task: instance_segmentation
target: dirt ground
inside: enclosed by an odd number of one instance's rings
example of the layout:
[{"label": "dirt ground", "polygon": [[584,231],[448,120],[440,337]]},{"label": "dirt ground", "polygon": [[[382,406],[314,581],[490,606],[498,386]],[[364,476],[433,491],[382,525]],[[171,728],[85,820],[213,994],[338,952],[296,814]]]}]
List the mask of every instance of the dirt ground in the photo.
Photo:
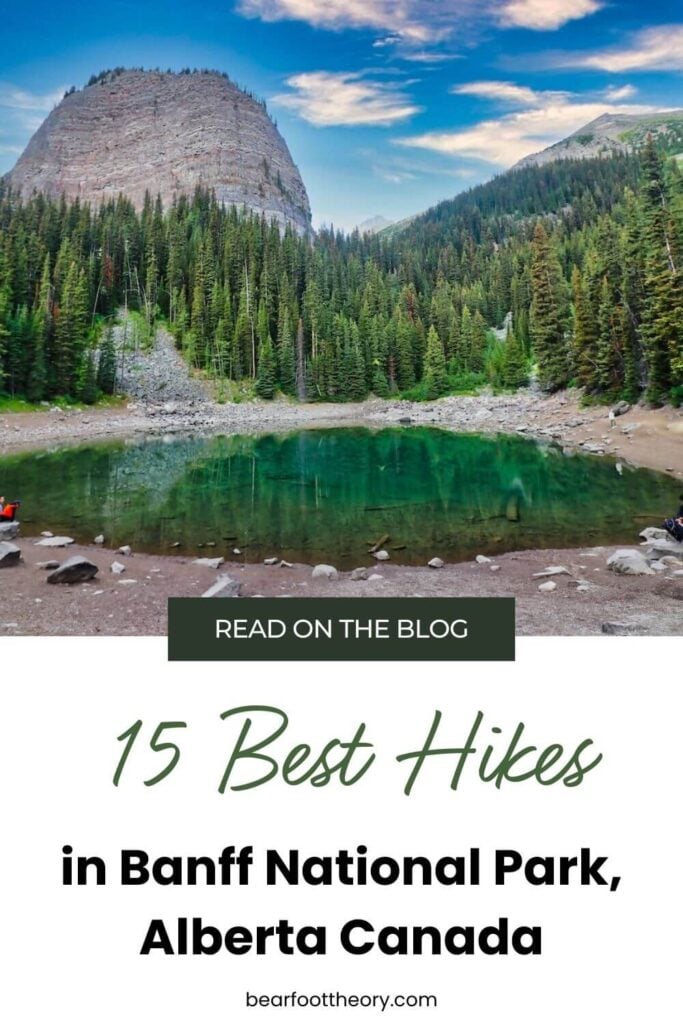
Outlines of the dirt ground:
[{"label": "dirt ground", "polygon": [[[0,571],[5,598],[0,616],[0,635],[165,635],[168,596],[201,596],[222,573],[241,583],[241,597],[482,596],[514,596],[517,600],[517,630],[520,635],[588,635],[604,633],[603,624],[617,624],[616,632],[650,635],[683,635],[683,579],[663,572],[653,576],[620,576],[605,568],[610,549],[528,551],[503,555],[488,563],[465,562],[436,569],[373,563],[371,556],[364,564],[381,579],[353,581],[347,572],[332,580],[312,578],[311,566],[297,565],[287,567],[232,563],[213,570],[182,557],[138,554],[123,556],[103,547],[70,545],[66,550],[37,547],[34,538],[17,538],[24,559],[19,566]],[[100,568],[93,582],[70,585],[47,585],[47,571],[37,565],[49,559],[60,560],[83,554]],[[544,580],[532,576],[550,566],[565,566],[571,574],[552,577],[557,589],[545,594],[537,589]],[[110,566],[114,560],[126,565],[124,574],[114,576]]]},{"label": "dirt ground", "polygon": [[64,411],[58,409],[0,415],[0,454],[117,438],[193,432],[219,434],[267,432],[325,426],[360,424],[375,427],[395,425],[407,418],[414,424],[481,433],[517,433],[546,440],[552,439],[568,447],[600,450],[633,464],[683,477],[683,409],[666,408],[654,410],[638,405],[610,426],[607,407],[580,408],[578,393],[569,392],[547,397],[526,391],[511,395],[452,396],[430,403],[370,400],[362,403],[319,404],[299,404],[282,401],[219,405],[213,402],[156,405],[132,402],[125,406]]}]

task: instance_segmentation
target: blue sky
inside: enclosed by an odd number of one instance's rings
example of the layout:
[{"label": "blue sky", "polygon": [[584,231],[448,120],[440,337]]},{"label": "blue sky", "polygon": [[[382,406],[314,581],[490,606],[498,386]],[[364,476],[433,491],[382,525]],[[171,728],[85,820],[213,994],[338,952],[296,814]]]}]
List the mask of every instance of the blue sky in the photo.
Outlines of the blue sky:
[{"label": "blue sky", "polygon": [[25,0],[0,12],[0,172],[9,169],[42,119],[69,85],[81,86],[91,74],[116,65],[179,68],[188,65],[220,69],[267,100],[307,184],[316,226],[326,222],[348,229],[376,213],[395,220],[421,210],[505,169],[524,155],[546,147],[607,110],[630,112],[683,106],[683,18],[674,0],[373,0],[111,0],[99,6],[88,0]]}]

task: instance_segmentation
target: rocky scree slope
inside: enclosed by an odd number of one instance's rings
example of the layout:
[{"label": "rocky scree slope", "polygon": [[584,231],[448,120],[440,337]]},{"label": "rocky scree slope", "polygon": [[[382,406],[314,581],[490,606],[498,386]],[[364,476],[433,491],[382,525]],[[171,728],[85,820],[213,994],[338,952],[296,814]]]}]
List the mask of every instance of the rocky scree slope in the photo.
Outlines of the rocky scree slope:
[{"label": "rocky scree slope", "polygon": [[123,194],[140,210],[146,193],[161,196],[165,207],[182,194],[191,196],[197,187],[214,190],[218,200],[228,205],[244,206],[284,225],[291,224],[301,234],[311,230],[311,213],[306,189],[285,142],[262,105],[219,72],[176,73],[132,70],[108,73],[84,89],[67,94],[38,129],[7,179],[11,188],[26,198],[35,192],[98,204]]}]

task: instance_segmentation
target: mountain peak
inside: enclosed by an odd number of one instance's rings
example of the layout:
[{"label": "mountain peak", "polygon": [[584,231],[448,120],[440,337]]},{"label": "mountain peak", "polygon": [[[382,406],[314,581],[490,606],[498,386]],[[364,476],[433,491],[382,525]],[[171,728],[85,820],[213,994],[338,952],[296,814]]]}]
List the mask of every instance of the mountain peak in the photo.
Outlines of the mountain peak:
[{"label": "mountain peak", "polygon": [[167,72],[117,68],[92,77],[84,89],[70,91],[42,123],[8,177],[9,185],[24,198],[37,191],[54,198],[62,195],[96,204],[123,194],[140,210],[146,193],[160,196],[167,207],[180,195],[192,195],[198,187],[214,191],[218,200],[226,205],[243,206],[305,233],[310,230],[310,207],[306,190],[284,140],[262,104],[220,72],[202,71]]},{"label": "mountain peak", "polygon": [[640,114],[605,113],[559,142],[538,153],[529,155],[517,163],[514,169],[535,165],[539,166],[558,160],[593,158],[634,151],[641,147],[650,133],[654,136],[663,149],[672,154],[683,152],[683,109]]}]

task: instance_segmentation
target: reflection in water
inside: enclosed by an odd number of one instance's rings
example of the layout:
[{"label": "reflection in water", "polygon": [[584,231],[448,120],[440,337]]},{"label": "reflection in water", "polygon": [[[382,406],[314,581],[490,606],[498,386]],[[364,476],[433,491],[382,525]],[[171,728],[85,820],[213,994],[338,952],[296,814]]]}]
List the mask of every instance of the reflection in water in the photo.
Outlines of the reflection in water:
[{"label": "reflection in water", "polygon": [[437,554],[452,561],[521,548],[576,546],[632,540],[647,522],[661,520],[670,507],[675,483],[658,473],[624,467],[619,474],[613,460],[563,454],[560,449],[516,437],[460,435],[429,428],[371,430],[346,428],[270,435],[158,440],[132,444],[117,443],[0,459],[0,491],[23,498],[23,520],[86,540],[103,531],[109,544],[129,543],[139,550],[168,552],[177,541],[182,552],[200,552],[207,542],[215,542],[217,553],[228,554],[237,546],[251,562],[276,554],[291,561],[327,560],[348,568],[367,561],[367,548],[388,533],[387,547],[396,561],[418,564]]}]

